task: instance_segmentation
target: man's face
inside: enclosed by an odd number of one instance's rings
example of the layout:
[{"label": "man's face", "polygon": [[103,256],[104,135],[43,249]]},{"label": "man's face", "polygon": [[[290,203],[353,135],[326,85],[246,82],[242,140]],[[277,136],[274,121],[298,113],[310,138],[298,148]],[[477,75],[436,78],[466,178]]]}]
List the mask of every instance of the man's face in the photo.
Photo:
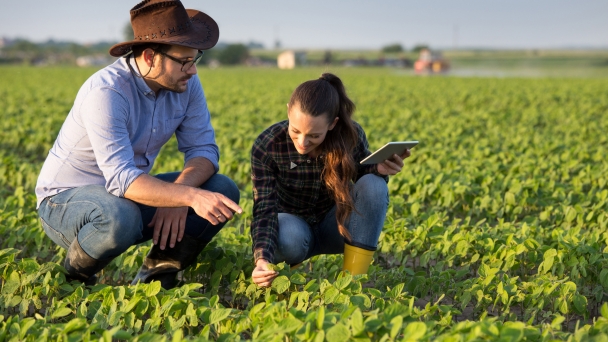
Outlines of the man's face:
[{"label": "man's face", "polygon": [[[158,65],[158,73],[154,80],[160,88],[179,93],[185,92],[187,89],[188,82],[191,77],[197,74],[197,70],[196,65],[192,65],[190,68],[181,70],[183,65],[159,53],[156,53],[155,60],[155,65]],[[198,50],[180,46],[172,46],[166,54],[176,59],[184,62],[193,60],[198,55]]]}]

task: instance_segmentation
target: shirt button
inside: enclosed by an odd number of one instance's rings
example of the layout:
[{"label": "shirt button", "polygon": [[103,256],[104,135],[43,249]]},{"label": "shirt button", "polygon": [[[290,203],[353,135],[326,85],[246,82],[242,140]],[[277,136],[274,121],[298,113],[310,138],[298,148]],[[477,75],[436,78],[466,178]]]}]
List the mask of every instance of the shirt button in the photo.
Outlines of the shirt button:
[{"label": "shirt button", "polygon": [[154,134],[156,131],[155,127],[153,130]]},{"label": "shirt button", "polygon": [[311,163],[311,160],[307,160],[307,163]]}]

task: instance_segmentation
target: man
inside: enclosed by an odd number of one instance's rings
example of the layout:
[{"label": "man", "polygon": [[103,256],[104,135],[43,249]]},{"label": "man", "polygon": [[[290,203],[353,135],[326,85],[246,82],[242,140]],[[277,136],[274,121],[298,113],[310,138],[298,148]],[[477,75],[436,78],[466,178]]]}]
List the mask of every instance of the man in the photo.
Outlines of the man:
[{"label": "man", "polygon": [[[203,90],[198,78],[196,66],[204,50],[213,47],[219,38],[219,30],[215,21],[203,12],[184,8],[180,1],[146,0],[131,9],[131,22],[134,32],[135,40],[114,45],[109,53],[120,59],[91,76],[80,89],[73,106],[42,168],[36,188],[38,211],[45,232],[55,242],[68,250],[64,264],[69,278],[92,284],[96,282],[96,273],[131,246],[152,239],[154,243],[133,283],[160,280],[164,288],[175,287],[177,273],[193,263],[200,252],[235,212],[240,213],[238,189],[232,180],[217,173],[219,154]],[[161,148],[175,132],[179,150],[184,153],[184,169],[180,172],[152,176],[148,175]]]}]

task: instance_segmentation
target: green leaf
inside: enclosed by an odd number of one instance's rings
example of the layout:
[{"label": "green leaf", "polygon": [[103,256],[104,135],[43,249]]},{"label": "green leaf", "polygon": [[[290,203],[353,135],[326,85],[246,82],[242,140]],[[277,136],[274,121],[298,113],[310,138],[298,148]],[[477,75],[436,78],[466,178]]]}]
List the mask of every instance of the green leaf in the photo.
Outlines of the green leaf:
[{"label": "green leaf", "polygon": [[340,275],[334,284],[334,285],[338,290],[342,290],[348,286],[352,280],[352,275],[341,271]]},{"label": "green leaf", "polygon": [[326,340],[329,342],[345,342],[351,337],[350,332],[348,328],[341,323],[337,323],[329,329],[327,331],[326,336]]},{"label": "green leaf", "polygon": [[364,294],[357,294],[355,295],[350,297],[350,302],[362,309],[369,309],[371,306],[371,301],[369,297]]},{"label": "green leaf", "polygon": [[399,332],[402,326],[403,322],[403,316],[399,315],[393,318],[390,322],[390,336],[391,338],[395,338]]},{"label": "green leaf", "polygon": [[358,307],[352,314],[350,318],[351,322],[352,331],[354,336],[357,336],[363,332],[365,327],[363,321],[363,316],[361,311]]},{"label": "green leaf", "polygon": [[306,278],[300,273],[294,273],[290,278],[290,282],[294,284],[301,285],[307,284],[306,283]]},{"label": "green leaf", "polygon": [[72,310],[66,307],[61,307],[56,310],[55,310],[51,316],[53,319],[64,317],[72,313]]},{"label": "green leaf", "polygon": [[419,340],[425,335],[427,330],[427,326],[424,323],[420,322],[413,322],[408,324],[405,328],[403,332],[403,340],[415,340],[413,341]]},{"label": "green leaf", "polygon": [[418,202],[414,202],[411,206],[410,211],[413,217],[415,217],[417,216],[420,209],[420,204]]},{"label": "green leaf", "polygon": [[516,203],[515,199],[515,195],[514,194],[510,192],[506,192],[505,195],[505,203],[509,205],[515,205]]},{"label": "green leaf", "polygon": [[584,295],[576,294],[573,299],[573,302],[575,310],[578,314],[584,314],[588,312],[587,307],[587,299]]},{"label": "green leaf", "polygon": [[295,318],[291,317],[287,317],[287,318],[280,321],[278,325],[281,330],[286,333],[288,333],[296,330],[300,328],[303,324],[304,323]]},{"label": "green leaf", "polygon": [[273,290],[280,294],[288,290],[289,287],[291,283],[287,277],[287,276],[282,275],[284,276],[279,276],[274,279],[271,286]]},{"label": "green leaf", "polygon": [[606,319],[608,319],[608,303],[604,303],[601,308],[601,315]]},{"label": "green leaf", "polygon": [[145,293],[147,297],[150,297],[155,296],[159,293],[161,289],[161,285],[160,281],[152,281],[151,283],[147,284],[147,285]]},{"label": "green leaf", "polygon": [[323,294],[323,298],[325,302],[325,303],[329,304],[333,303],[340,293],[340,291],[334,287],[332,286],[328,286],[330,287],[326,288],[324,293]]},{"label": "green leaf", "polygon": [[322,330],[323,328],[324,321],[325,317],[325,310],[324,306],[320,306],[317,312],[316,323],[316,325],[317,329]]},{"label": "green leaf", "polygon": [[279,270],[280,272],[280,268],[276,265],[271,263],[267,263],[269,264],[266,264],[266,266],[268,269],[269,270],[278,272]]},{"label": "green leaf", "polygon": [[209,324],[214,324],[219,322],[223,320],[229,316],[232,311],[232,309],[223,309],[219,308],[221,309],[216,309],[212,310],[212,311],[209,318]]}]

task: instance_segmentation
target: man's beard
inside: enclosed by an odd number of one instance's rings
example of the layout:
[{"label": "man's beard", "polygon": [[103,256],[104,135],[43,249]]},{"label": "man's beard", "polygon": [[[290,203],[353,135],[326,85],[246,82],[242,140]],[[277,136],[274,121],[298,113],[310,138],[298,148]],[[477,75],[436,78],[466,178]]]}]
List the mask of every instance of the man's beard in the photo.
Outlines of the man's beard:
[{"label": "man's beard", "polygon": [[189,77],[183,77],[176,81],[171,80],[168,82],[162,82],[165,84],[161,84],[162,88],[166,90],[178,93],[182,93],[186,91],[187,89],[187,82],[185,86],[181,87],[179,83],[180,82],[185,80],[189,80],[192,76],[187,76]]}]

